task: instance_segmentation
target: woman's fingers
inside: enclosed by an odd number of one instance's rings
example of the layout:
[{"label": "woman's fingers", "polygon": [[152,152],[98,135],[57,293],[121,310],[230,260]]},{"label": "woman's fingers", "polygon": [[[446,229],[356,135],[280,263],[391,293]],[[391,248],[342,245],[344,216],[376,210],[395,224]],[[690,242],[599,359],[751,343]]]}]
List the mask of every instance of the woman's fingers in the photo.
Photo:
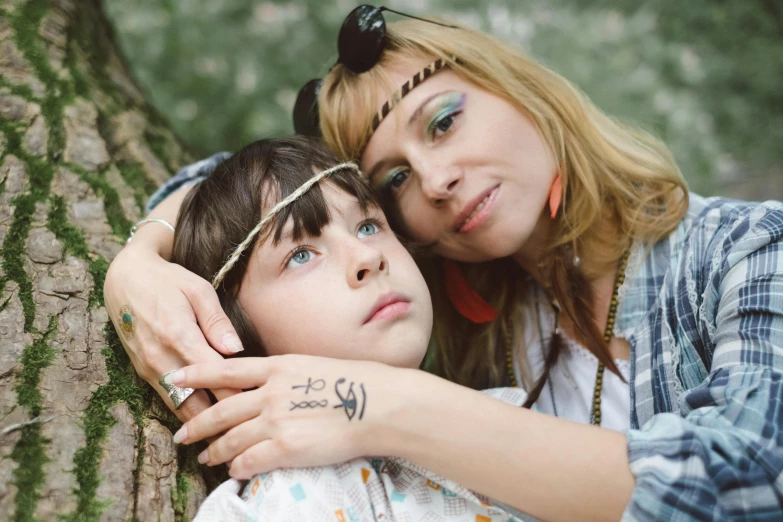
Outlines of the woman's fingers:
[{"label": "woman's fingers", "polygon": [[171,383],[177,386],[197,388],[215,388],[229,386],[244,389],[263,385],[274,371],[274,367],[276,363],[276,357],[265,357],[261,358],[243,358],[224,360],[213,363],[201,363],[190,365],[170,375]]},{"label": "woman's fingers", "polygon": [[230,429],[258,416],[260,412],[259,404],[258,391],[250,391],[229,397],[210,407],[189,420],[175,435],[175,442],[189,444],[220,433]]},{"label": "woman's fingers", "polygon": [[228,462],[260,442],[264,441],[268,438],[264,432],[262,422],[256,417],[233,428],[212,443],[199,457],[199,462],[212,466]]},{"label": "woman's fingers", "polygon": [[[191,323],[187,326],[185,331],[171,347],[185,360],[185,364],[179,366],[180,368],[189,365],[199,363],[207,363],[209,364],[222,362],[225,359],[219,354],[209,345],[196,324]],[[219,401],[241,392],[241,388],[212,387],[211,390]],[[205,387],[197,386],[196,388],[207,388]]]},{"label": "woman's fingers", "polygon": [[197,390],[182,403],[179,409],[175,409],[173,403],[162,388],[159,392],[166,402],[167,406],[173,411],[180,421],[185,423],[211,408],[211,403],[209,398],[204,390]]},{"label": "woman's fingers", "polygon": [[232,324],[221,307],[217,294],[209,283],[202,279],[197,278],[188,285],[184,287],[183,291],[191,305],[202,333],[211,346],[216,350],[226,355],[231,355],[244,350],[241,342]]},{"label": "woman's fingers", "polygon": [[250,447],[245,451],[232,460],[229,469],[229,475],[233,478],[240,480],[248,479],[256,474],[270,471],[279,468],[276,458],[278,454],[275,442],[269,438],[261,441]]},{"label": "woman's fingers", "polygon": [[[194,363],[213,363],[223,361],[223,357],[212,349],[206,342],[196,324],[191,322],[178,337],[179,341],[173,344],[158,344],[152,334],[141,326],[143,333],[126,344],[130,345],[141,344],[132,361],[139,375],[154,387],[170,408],[184,422],[212,406],[206,394],[201,393],[202,399],[194,400],[193,394],[181,404],[180,408],[176,410],[166,391],[159,383],[159,379],[168,373]],[[221,387],[212,390],[219,401],[241,392],[241,389],[225,388]]]}]

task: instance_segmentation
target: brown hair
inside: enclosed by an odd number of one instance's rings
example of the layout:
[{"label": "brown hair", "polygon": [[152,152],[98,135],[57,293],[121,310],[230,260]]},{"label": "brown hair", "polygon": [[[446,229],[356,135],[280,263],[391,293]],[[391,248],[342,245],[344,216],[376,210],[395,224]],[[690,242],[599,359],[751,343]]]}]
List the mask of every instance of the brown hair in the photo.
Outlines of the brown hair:
[{"label": "brown hair", "polygon": [[[259,222],[265,211],[297,189],[317,172],[334,166],[339,162],[320,140],[296,136],[284,138],[259,140],[250,144],[219,165],[212,174],[189,192],[182,205],[177,220],[172,260],[208,281],[220,270],[235,248]],[[260,231],[254,245],[271,238],[277,244],[287,221],[293,219],[293,238],[296,242],[306,236],[317,236],[330,221],[330,212],[318,183],[281,212]],[[235,328],[244,347],[243,356],[266,356],[261,339],[239,303],[237,295],[254,247],[245,251],[217,289],[221,305]],[[380,206],[374,192],[351,170],[333,173],[326,181],[357,198],[363,211]]]},{"label": "brown hair", "polygon": [[[514,105],[532,121],[561,169],[563,200],[540,272],[549,286],[549,295],[557,299],[576,326],[578,338],[610,369],[616,370],[593,316],[589,279],[613,267],[634,240],[650,245],[669,235],[683,218],[688,206],[688,189],[668,149],[657,139],[643,131],[619,123],[596,108],[587,97],[565,79],[519,51],[480,31],[458,24],[459,28],[448,28],[412,19],[389,24],[383,55],[375,67],[357,76],[338,63],[327,75],[319,96],[319,115],[324,139],[339,157],[358,160],[371,135],[374,118],[382,102],[379,91],[389,100],[400,86],[391,83],[391,72],[401,64],[442,59],[455,74]],[[437,259],[428,259],[421,266],[432,295],[434,311],[434,345],[433,370],[452,381],[476,387],[503,385],[504,339],[510,336],[518,346],[523,337],[522,302],[527,279],[518,267],[504,259],[478,264],[461,264],[471,285],[500,312],[498,320],[487,325],[474,325],[461,318],[446,299],[441,267]],[[577,269],[571,261],[576,254],[582,259]],[[526,377],[523,356],[519,362]],[[556,357],[558,346],[551,346]]]}]

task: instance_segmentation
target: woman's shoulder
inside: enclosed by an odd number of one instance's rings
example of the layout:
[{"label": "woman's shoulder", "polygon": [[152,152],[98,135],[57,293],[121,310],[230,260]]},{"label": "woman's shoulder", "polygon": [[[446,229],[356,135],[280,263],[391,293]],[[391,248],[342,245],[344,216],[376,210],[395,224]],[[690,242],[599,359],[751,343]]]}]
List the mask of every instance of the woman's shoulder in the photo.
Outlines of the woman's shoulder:
[{"label": "woman's shoulder", "polygon": [[705,198],[692,194],[689,208],[680,225],[669,239],[669,266],[673,273],[672,282],[677,293],[686,287],[689,295],[710,301],[710,295],[716,303],[727,288],[780,270],[777,260],[783,253],[783,203],[777,201],[749,202],[720,198]]},{"label": "woman's shoulder", "polygon": [[736,259],[764,245],[783,241],[783,203],[776,201],[750,202],[718,197],[705,198],[691,193],[688,209],[680,224],[669,237],[667,243],[671,262],[680,265],[684,262],[689,262],[692,270],[695,264],[705,268],[705,263],[716,269],[720,265],[732,264]]},{"label": "woman's shoulder", "polygon": [[691,193],[688,210],[680,223],[670,235],[649,248],[639,243],[633,250],[627,271],[629,279],[621,290],[621,295],[631,297],[624,308],[626,314],[634,317],[644,316],[649,309],[668,299],[679,302],[680,298],[686,298],[690,305],[697,308],[704,304],[703,298],[719,298],[730,271],[735,268],[734,273],[744,272],[743,278],[751,276],[753,271],[741,270],[751,257],[755,262],[761,256],[778,256],[783,259],[783,203],[775,201],[749,202],[714,197],[706,198]]},{"label": "woman's shoulder", "polygon": [[764,202],[750,202],[720,197],[702,197],[696,194],[690,194],[689,207],[674,235],[685,238],[696,235],[703,236],[711,236],[731,233],[734,238],[754,232],[754,227],[761,223],[771,215],[775,218],[780,216],[783,211],[783,203],[771,200]]}]

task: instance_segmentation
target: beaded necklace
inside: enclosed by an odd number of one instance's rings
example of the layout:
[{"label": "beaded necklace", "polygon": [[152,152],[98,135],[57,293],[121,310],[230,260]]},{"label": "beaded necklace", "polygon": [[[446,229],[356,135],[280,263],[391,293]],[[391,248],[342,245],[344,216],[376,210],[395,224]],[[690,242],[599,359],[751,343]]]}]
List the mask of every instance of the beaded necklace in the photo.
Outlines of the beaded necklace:
[{"label": "beaded necklace", "polygon": [[[604,340],[607,347],[613,335],[613,332],[616,319],[616,315],[618,304],[618,292],[625,279],[625,271],[629,257],[630,251],[626,251],[620,259],[614,284],[607,321],[604,333]],[[591,416],[591,424],[596,425],[600,425],[601,421],[601,396],[605,366],[599,362],[596,375]],[[513,361],[513,352],[511,344],[511,331],[510,329],[505,332],[507,368],[508,376],[512,387],[517,387],[517,382],[514,370]]]}]

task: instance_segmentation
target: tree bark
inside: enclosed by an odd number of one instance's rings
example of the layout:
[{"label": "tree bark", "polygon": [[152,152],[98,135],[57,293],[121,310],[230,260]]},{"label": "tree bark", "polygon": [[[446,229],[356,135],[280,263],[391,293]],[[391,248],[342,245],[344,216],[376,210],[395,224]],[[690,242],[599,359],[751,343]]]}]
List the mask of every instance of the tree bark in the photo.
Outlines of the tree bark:
[{"label": "tree bark", "polygon": [[163,118],[146,103],[114,45],[110,27],[102,13],[100,0],[0,0],[0,291],[0,520],[26,521],[37,520],[182,520],[191,518],[216,476],[202,473],[194,459],[195,450],[176,448],[171,436],[178,423],[151,389],[137,378],[106,314],[101,289],[108,264],[119,251],[132,223],[140,218],[147,195],[190,158]]}]

